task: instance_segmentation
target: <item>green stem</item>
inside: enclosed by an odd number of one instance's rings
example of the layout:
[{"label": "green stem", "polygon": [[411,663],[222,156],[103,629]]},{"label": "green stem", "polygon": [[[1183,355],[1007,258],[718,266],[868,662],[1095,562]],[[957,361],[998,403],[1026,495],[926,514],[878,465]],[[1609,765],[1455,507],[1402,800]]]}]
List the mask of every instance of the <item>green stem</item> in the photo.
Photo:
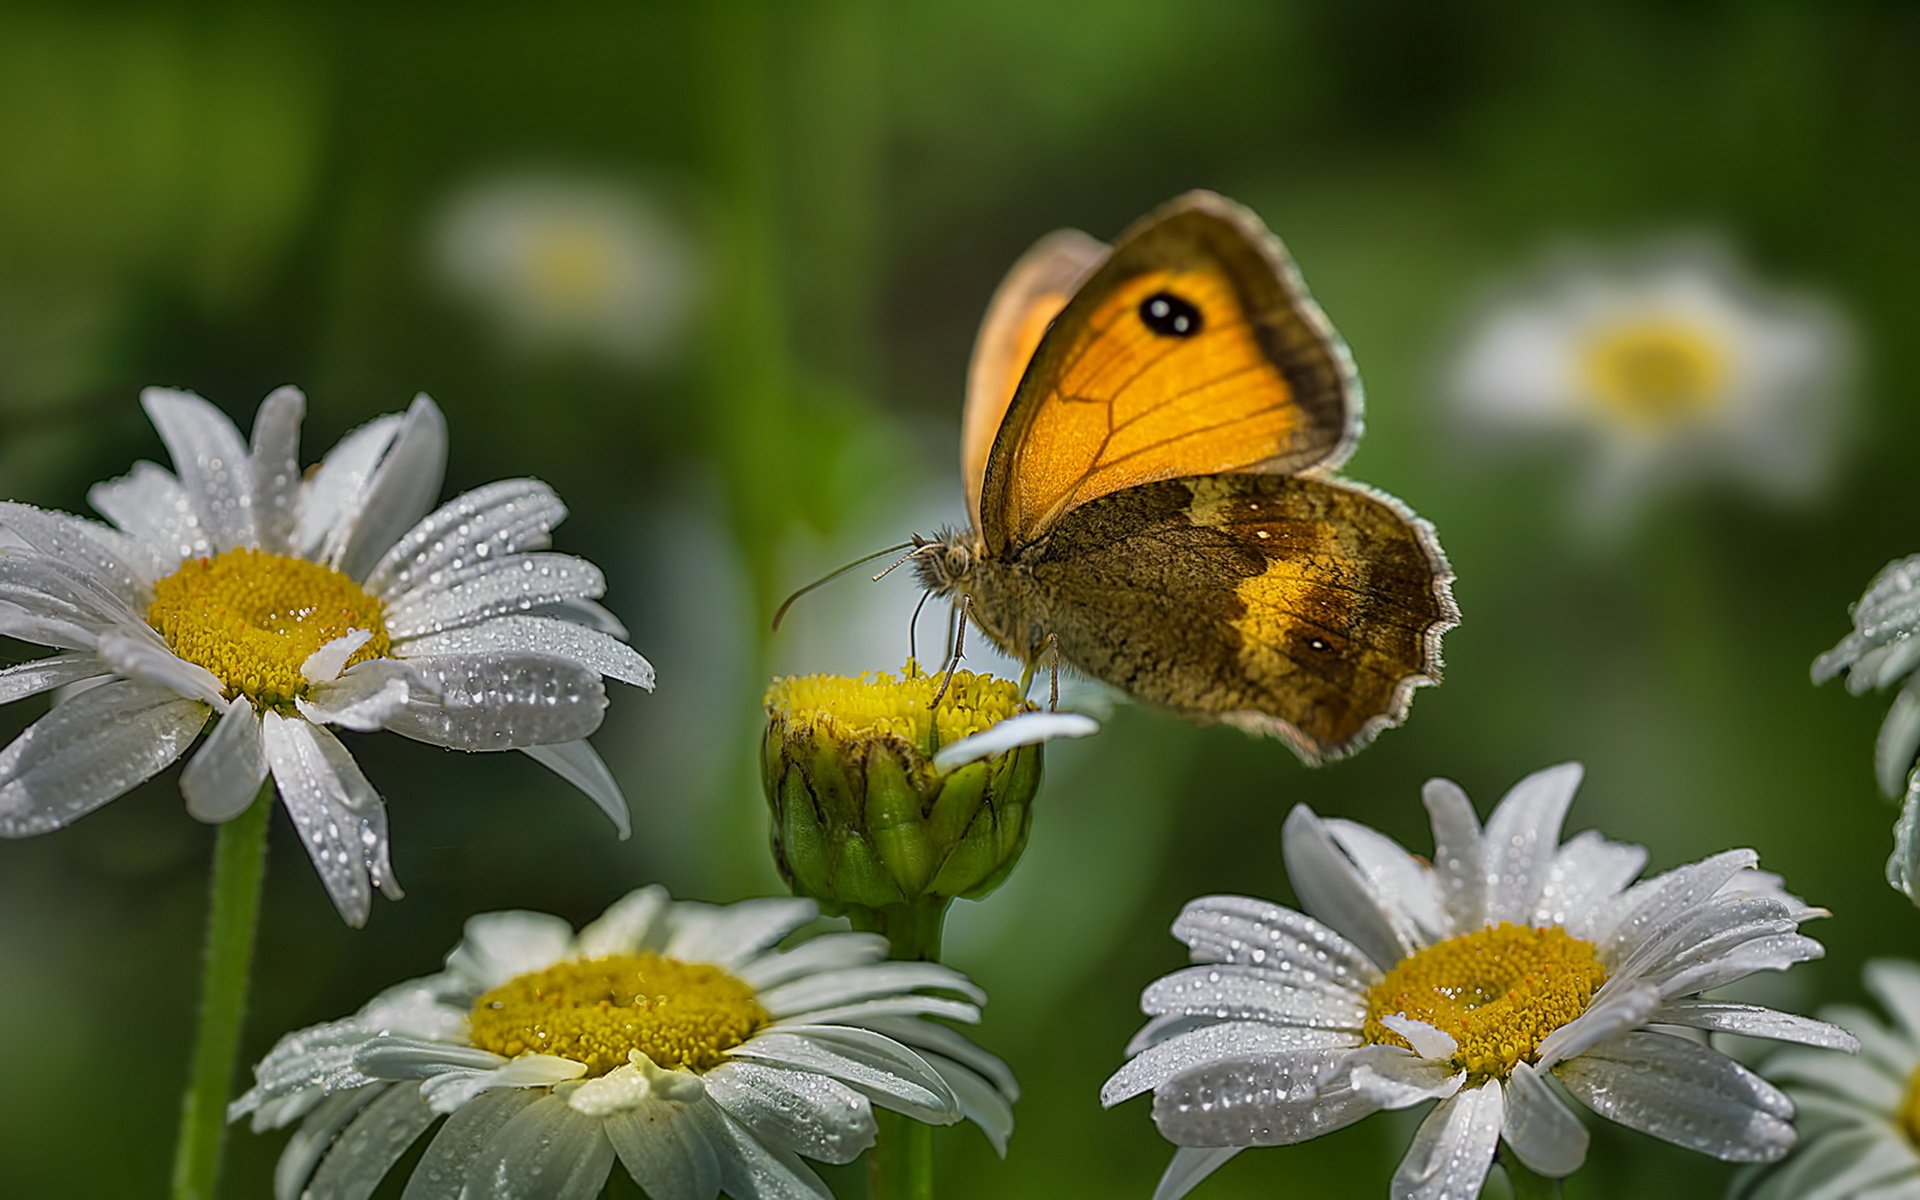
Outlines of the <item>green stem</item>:
[{"label": "green stem", "polygon": [[210,1200],[216,1193],[230,1089],[243,1028],[264,869],[267,829],[273,806],[273,789],[270,780],[246,812],[220,826],[215,847],[201,992],[201,1007],[176,1149],[172,1186],[172,1200]]},{"label": "green stem", "polygon": [[1538,1174],[1529,1169],[1509,1150],[1503,1146],[1500,1151],[1499,1161],[1508,1179],[1514,1200],[1559,1200],[1562,1195],[1562,1186],[1559,1180]]},{"label": "green stem", "polygon": [[[868,1200],[934,1200],[933,1128],[925,1123],[892,1111],[876,1110],[877,1140],[870,1157]],[[849,910],[848,917],[855,928],[884,934],[888,938],[893,959],[909,961],[938,961],[940,951],[944,919],[950,900],[942,898],[884,909]]]}]

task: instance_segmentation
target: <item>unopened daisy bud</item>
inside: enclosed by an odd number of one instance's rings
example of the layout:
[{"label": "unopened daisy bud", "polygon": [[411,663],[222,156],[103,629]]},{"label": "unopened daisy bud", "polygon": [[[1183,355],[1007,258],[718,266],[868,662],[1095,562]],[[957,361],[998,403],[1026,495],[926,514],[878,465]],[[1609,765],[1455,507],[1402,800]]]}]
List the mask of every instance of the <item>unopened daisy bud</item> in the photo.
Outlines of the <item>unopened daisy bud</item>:
[{"label": "unopened daisy bud", "polygon": [[769,721],[763,752],[763,775],[772,812],[775,860],[794,891],[841,907],[877,910],[984,895],[1003,881],[1024,847],[1041,771],[1041,742],[1057,736],[1082,736],[1098,728],[1090,718],[1076,714],[1036,712],[1015,682],[957,670],[936,707],[932,701],[942,682],[909,662],[898,676],[879,672],[855,678],[819,675],[777,679],[766,696]]}]

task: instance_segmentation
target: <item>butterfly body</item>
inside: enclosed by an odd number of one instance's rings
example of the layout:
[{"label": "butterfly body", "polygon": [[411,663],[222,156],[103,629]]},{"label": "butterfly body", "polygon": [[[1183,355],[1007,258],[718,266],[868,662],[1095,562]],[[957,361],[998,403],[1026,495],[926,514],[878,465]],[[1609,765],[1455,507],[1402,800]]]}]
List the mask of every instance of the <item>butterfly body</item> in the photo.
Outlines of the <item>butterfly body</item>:
[{"label": "butterfly body", "polygon": [[1348,357],[1278,245],[1249,212],[1210,193],[1191,193],[1149,217],[1109,249],[1080,234],[1054,234],[1023,258],[994,300],[975,352],[963,450],[973,522],[923,545],[914,557],[923,587],[963,601],[967,618],[1010,655],[1032,663],[1051,645],[1065,663],[1149,703],[1198,721],[1220,721],[1285,738],[1310,762],[1349,753],[1404,715],[1413,687],[1438,679],[1440,635],[1457,622],[1447,567],[1430,528],[1396,500],[1329,475],[1357,438],[1359,394]]}]

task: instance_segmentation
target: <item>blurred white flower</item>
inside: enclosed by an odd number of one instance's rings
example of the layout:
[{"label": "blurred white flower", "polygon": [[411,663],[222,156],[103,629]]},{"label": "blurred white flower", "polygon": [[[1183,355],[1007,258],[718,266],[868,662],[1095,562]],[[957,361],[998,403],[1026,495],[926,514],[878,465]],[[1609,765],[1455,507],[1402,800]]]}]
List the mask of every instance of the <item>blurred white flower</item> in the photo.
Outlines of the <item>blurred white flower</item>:
[{"label": "blurred white flower", "polygon": [[351,925],[364,923],[374,886],[395,897],[383,800],[329,728],[389,732],[464,752],[520,749],[589,795],[626,834],[626,800],[585,738],[599,727],[606,704],[602,675],[651,688],[653,668],[621,640],[626,632],[597,602],[605,579],[590,562],[544,551],[566,510],[548,486],[530,478],[490,483],[436,507],[447,455],[446,422],[428,397],[353,431],[306,475],[298,467],[302,393],[282,387],[261,403],[249,444],[223,412],[194,394],[150,388],[140,398],[173,458],[174,474],[148,463],[90,490],[89,500],[112,524],[0,502],[0,635],[57,649],[58,653],[0,670],[0,704],[61,688],[67,696],[0,752],[0,838],[54,831],[111,801],[179,759],[217,716],[180,779],[189,813],[211,823],[238,817],[270,776],[337,908]]},{"label": "blurred white flower", "polygon": [[1157,1200],[1180,1197],[1244,1146],[1295,1144],[1383,1111],[1436,1101],[1391,1182],[1396,1199],[1478,1196],[1500,1140],[1531,1171],[1562,1178],[1583,1164],[1589,1136],[1549,1078],[1595,1111],[1629,1127],[1727,1161],[1773,1161],[1794,1144],[1793,1107],[1784,1094],[1690,1032],[1717,1031],[1851,1050],[1855,1039],[1837,1027],[1752,1005],[1706,1000],[1699,995],[1763,970],[1782,970],[1824,952],[1797,925],[1824,912],[1805,906],[1756,869],[1752,851],[1734,850],[1636,883],[1646,851],[1585,832],[1561,845],[1561,828],[1582,772],[1571,763],[1529,775],[1511,790],[1482,828],[1466,795],[1448,780],[1431,780],[1424,791],[1436,842],[1429,862],[1367,827],[1295,808],[1284,827],[1284,863],[1306,913],[1239,896],[1206,897],[1190,904],[1173,926],[1197,965],[1159,980],[1142,995],[1149,1021],[1128,1050],[1134,1057],[1102,1090],[1108,1106],[1150,1089],[1160,1133],[1179,1146]]},{"label": "blurred white flower", "polygon": [[1860,1007],[1833,1007],[1820,1015],[1856,1035],[1862,1049],[1857,1059],[1817,1050],[1790,1050],[1775,1055],[1762,1063],[1762,1073],[1785,1086],[1796,1106],[1803,1141],[1791,1156],[1775,1167],[1758,1169],[1737,1183],[1732,1194],[1740,1200],[1842,1200],[1849,1197],[1871,1197],[1875,1200],[1913,1200],[1920,1195],[1920,967],[1908,961],[1882,960],[1867,964],[1864,981],[1894,1020],[1890,1026]]},{"label": "blurred white flower", "polygon": [[1828,477],[1842,430],[1851,351],[1844,325],[1830,307],[1814,299],[1760,287],[1724,250],[1704,242],[1675,242],[1612,257],[1591,253],[1566,253],[1486,306],[1462,341],[1446,382],[1454,405],[1472,437],[1490,444],[1529,436],[1563,437],[1582,442],[1590,461],[1581,502],[1588,518],[1602,524],[1618,522],[1650,491],[1720,476],[1780,497],[1806,496]]},{"label": "blurred white flower", "polygon": [[443,972],[389,989],[354,1016],[287,1035],[255,1069],[256,1085],[232,1106],[231,1117],[251,1114],[256,1131],[301,1122],[279,1161],[276,1197],[369,1195],[407,1149],[441,1116],[449,1117],[412,1173],[406,1195],[588,1198],[600,1195],[617,1160],[649,1196],[679,1200],[781,1200],[832,1195],[804,1160],[850,1163],[876,1140],[875,1105],[937,1126],[972,1120],[1003,1154],[1018,1088],[1006,1065],[937,1019],[975,1023],[986,995],[963,975],[933,962],[886,962],[886,939],[871,933],[828,932],[786,951],[774,948],[818,912],[810,899],[762,899],[722,906],[672,901],[661,888],[647,888],[626,897],[577,933],[560,917],[507,911],[473,918]]},{"label": "blurred white flower", "polygon": [[1880,731],[1875,750],[1876,778],[1889,797],[1905,796],[1894,830],[1895,846],[1885,868],[1889,884],[1920,905],[1920,771],[1913,770],[1920,747],[1920,619],[1920,555],[1886,565],[1851,610],[1854,629],[1812,665],[1813,681],[1819,685],[1845,672],[1848,691],[1857,694],[1901,684]]},{"label": "blurred white flower", "polygon": [[506,338],[523,349],[578,350],[633,364],[655,358],[683,334],[700,287],[698,257],[688,233],[643,191],[612,180],[554,175],[496,176],[457,195],[437,217],[431,238],[431,262],[438,281],[492,319]]}]

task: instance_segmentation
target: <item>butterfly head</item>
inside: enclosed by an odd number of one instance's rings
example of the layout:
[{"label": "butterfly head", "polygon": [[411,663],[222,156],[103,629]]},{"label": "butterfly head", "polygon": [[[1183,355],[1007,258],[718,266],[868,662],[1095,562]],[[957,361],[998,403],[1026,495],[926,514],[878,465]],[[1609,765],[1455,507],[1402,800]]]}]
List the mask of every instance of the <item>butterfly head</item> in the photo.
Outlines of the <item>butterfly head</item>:
[{"label": "butterfly head", "polygon": [[968,592],[983,550],[977,534],[966,530],[940,530],[931,540],[916,536],[913,557],[916,576],[924,590],[935,595],[944,596]]}]

